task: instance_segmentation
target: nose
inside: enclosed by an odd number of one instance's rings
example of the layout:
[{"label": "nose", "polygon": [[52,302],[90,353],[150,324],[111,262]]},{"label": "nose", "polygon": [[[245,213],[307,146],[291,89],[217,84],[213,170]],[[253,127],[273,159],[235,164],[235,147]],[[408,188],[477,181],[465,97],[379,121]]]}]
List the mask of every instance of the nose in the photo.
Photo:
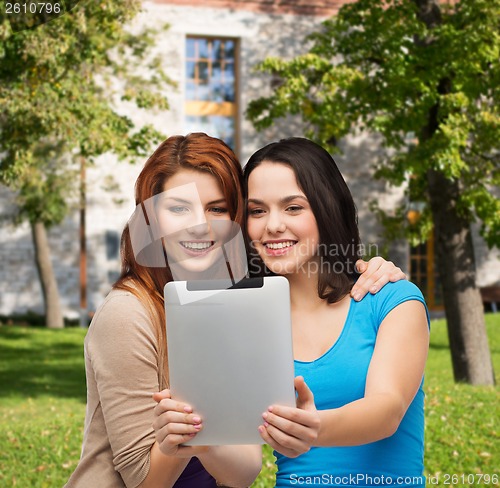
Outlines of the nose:
[{"label": "nose", "polygon": [[286,225],[284,221],[280,212],[274,212],[270,211],[268,219],[266,223],[266,229],[270,234],[283,233],[286,229]]},{"label": "nose", "polygon": [[207,235],[210,231],[210,225],[207,219],[203,210],[198,210],[195,214],[195,218],[193,219],[192,224],[187,229],[188,233],[198,238]]}]

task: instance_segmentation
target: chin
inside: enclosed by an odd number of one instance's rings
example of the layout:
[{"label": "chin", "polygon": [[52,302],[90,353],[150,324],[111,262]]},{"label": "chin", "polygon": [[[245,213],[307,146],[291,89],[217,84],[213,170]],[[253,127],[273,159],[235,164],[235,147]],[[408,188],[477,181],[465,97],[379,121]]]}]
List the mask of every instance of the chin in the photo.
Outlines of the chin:
[{"label": "chin", "polygon": [[173,267],[175,271],[176,280],[188,280],[193,279],[197,280],[210,279],[221,279],[228,278],[228,273],[225,261],[217,255],[213,256],[208,255],[203,257],[184,259],[175,263]]},{"label": "chin", "polygon": [[286,262],[285,261],[281,262],[271,261],[273,262],[269,262],[264,261],[265,266],[273,273],[278,275],[285,276],[295,272],[297,266],[296,263]]},{"label": "chin", "polygon": [[211,269],[214,265],[217,260],[210,258],[199,259],[201,258],[193,258],[191,259],[187,259],[177,263],[177,266],[191,273],[197,273],[202,274],[205,272],[208,274]]}]

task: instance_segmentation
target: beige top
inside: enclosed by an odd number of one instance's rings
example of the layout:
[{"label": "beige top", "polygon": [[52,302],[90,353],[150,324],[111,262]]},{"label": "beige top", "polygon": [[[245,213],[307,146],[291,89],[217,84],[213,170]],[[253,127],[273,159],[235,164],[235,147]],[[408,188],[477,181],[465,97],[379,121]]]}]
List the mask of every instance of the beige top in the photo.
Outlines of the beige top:
[{"label": "beige top", "polygon": [[85,358],[87,389],[87,403],[83,444],[80,462],[65,486],[69,488],[86,488],[101,487],[110,488],[135,487],[143,481],[149,471],[150,461],[150,450],[155,441],[154,431],[152,427],[154,405],[152,394],[159,391],[157,339],[147,311],[135,296],[125,291],[113,290],[95,314],[85,339]]}]

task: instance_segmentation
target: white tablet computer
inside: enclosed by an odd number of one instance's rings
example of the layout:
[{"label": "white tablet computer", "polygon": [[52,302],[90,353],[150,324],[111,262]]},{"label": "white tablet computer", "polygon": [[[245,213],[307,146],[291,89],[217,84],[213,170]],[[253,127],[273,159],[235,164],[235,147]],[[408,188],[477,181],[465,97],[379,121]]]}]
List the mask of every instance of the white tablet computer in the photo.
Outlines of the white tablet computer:
[{"label": "white tablet computer", "polygon": [[243,279],[229,289],[226,281],[188,281],[168,283],[165,287],[165,301],[170,383],[172,398],[187,402],[203,419],[203,428],[188,445],[263,444],[257,427],[263,423],[262,414],[272,404],[295,405],[294,379],[289,288],[288,281],[282,277]]}]

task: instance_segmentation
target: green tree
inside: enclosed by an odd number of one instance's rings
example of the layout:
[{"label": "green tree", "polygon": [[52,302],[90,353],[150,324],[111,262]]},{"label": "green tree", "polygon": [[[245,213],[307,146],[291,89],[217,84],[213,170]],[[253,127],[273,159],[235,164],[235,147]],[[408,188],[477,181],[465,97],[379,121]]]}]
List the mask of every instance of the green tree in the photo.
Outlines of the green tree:
[{"label": "green tree", "polygon": [[[498,143],[499,137],[500,44],[498,0],[465,0],[448,3],[431,0],[360,0],[340,8],[337,16],[323,23],[321,29],[309,38],[311,47],[308,52],[291,60],[266,59],[259,68],[281,78],[282,83],[271,96],[252,101],[247,113],[258,129],[267,127],[276,119],[289,114],[300,114],[307,127],[308,135],[331,149],[337,139],[358,128],[381,134],[384,146],[392,149],[392,155],[377,164],[375,175],[397,186],[406,185],[408,198],[422,202],[423,210],[417,225],[409,223],[402,208],[390,216],[378,212],[390,226],[390,236],[405,235],[414,242],[426,240],[430,228],[435,228],[439,271],[442,283],[455,380],[478,384],[494,384],[494,377],[485,328],[482,304],[476,280],[471,222],[480,221],[482,234],[491,247],[500,244],[500,204],[498,193],[500,180]],[[410,175],[413,184],[407,185]]]},{"label": "green tree", "polygon": [[90,165],[96,156],[111,151],[123,158],[147,155],[153,144],[162,139],[162,135],[150,126],[136,127],[130,118],[120,113],[113,102],[121,98],[130,102],[138,109],[168,109],[167,101],[160,91],[167,85],[172,83],[162,70],[159,58],[151,54],[156,31],[150,30],[135,35],[125,27],[140,11],[140,0],[102,0],[98,2],[83,2],[52,21],[29,29],[24,28],[34,19],[17,17],[15,24],[7,14],[0,17],[0,182],[15,191],[19,208],[16,220],[28,220],[32,230],[36,258],[45,304],[47,327],[63,327],[56,282],[52,269],[46,229],[60,223],[79,200],[79,169],[82,162]]}]

